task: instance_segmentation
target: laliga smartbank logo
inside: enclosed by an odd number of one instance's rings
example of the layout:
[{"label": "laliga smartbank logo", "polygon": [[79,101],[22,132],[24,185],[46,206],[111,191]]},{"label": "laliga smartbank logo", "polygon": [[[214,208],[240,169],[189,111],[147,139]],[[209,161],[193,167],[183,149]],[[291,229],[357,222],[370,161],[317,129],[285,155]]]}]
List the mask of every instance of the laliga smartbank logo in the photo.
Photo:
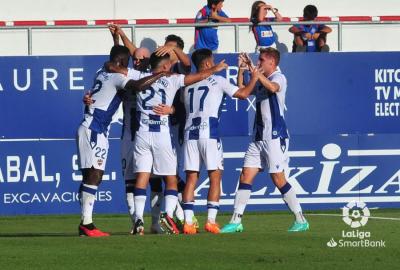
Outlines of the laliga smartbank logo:
[{"label": "laliga smartbank logo", "polygon": [[362,227],[366,226],[371,215],[369,210],[367,206],[364,202],[360,201],[352,201],[342,208],[342,219],[346,224],[352,228],[352,230],[342,230],[341,236],[335,240],[333,237],[327,242],[327,246],[331,248],[341,247],[348,248],[381,248],[385,247],[385,240],[372,240],[372,235],[370,231],[362,230]]},{"label": "laliga smartbank logo", "polygon": [[345,207],[343,207],[342,213],[343,217],[343,221],[352,228],[358,228],[366,225],[370,216],[370,212],[368,208],[364,202],[360,201],[353,201],[348,203]]}]

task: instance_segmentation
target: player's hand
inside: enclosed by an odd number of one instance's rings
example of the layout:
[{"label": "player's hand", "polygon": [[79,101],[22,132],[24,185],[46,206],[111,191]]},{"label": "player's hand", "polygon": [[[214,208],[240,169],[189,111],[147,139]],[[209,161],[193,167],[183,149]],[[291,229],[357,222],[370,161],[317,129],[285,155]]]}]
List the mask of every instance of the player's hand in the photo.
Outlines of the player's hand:
[{"label": "player's hand", "polygon": [[86,93],[83,98],[83,100],[82,100],[85,105],[90,105],[94,103],[92,98],[90,94],[91,93]]},{"label": "player's hand", "polygon": [[243,53],[240,53],[238,57],[238,65],[239,69],[244,70],[248,70],[248,65],[246,63],[245,59],[243,55]]},{"label": "player's hand", "polygon": [[248,67],[250,69],[251,67],[255,67],[255,66],[250,57],[247,53],[242,53],[242,57],[244,62]]},{"label": "player's hand", "polygon": [[213,9],[212,11],[211,9],[211,13],[209,17],[211,19],[218,20],[219,18],[217,9]]},{"label": "player's hand", "polygon": [[172,51],[173,53],[174,47],[172,46],[161,46],[157,48],[155,52],[157,56],[164,56],[166,54],[170,54],[171,56]]},{"label": "player's hand", "polygon": [[253,67],[255,66],[249,68],[249,69],[251,73],[251,77],[254,78],[258,79],[262,75],[263,71],[261,68],[257,67]]},{"label": "player's hand", "polygon": [[115,34],[120,35],[120,36],[125,34],[122,29],[120,25],[116,24],[112,24],[112,25],[115,30]]},{"label": "player's hand", "polygon": [[319,38],[320,34],[320,33],[317,32],[313,34],[312,37],[313,40],[317,40]]},{"label": "player's hand", "polygon": [[307,40],[311,40],[312,39],[312,35],[310,33],[306,33],[303,35],[303,39]]},{"label": "player's hand", "polygon": [[115,33],[115,31],[116,29],[114,24],[109,24],[108,27],[109,30],[112,35],[116,34]]},{"label": "player's hand", "polygon": [[173,113],[173,111],[172,107],[169,106],[164,104],[160,104],[158,105],[153,107],[153,112],[157,114],[158,115],[162,116],[163,115],[168,115]]},{"label": "player's hand", "polygon": [[214,67],[215,73],[216,73],[228,68],[228,66],[225,62],[225,60],[223,60],[220,62],[215,66]]}]

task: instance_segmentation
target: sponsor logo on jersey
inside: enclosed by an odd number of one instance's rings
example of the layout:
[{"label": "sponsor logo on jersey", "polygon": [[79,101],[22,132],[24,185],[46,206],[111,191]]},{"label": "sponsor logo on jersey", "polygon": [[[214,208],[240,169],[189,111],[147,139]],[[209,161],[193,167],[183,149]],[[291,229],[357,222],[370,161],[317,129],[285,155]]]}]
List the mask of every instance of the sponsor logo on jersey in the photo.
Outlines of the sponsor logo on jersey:
[{"label": "sponsor logo on jersey", "polygon": [[168,121],[167,122],[167,118],[163,118],[165,119],[156,120],[148,119],[142,119],[142,123],[146,125],[162,125],[166,126]]},{"label": "sponsor logo on jersey", "polygon": [[199,125],[195,126],[195,125],[190,126],[189,130],[191,131],[196,130],[203,130],[207,128],[208,127],[208,123],[204,121],[205,122],[203,122]]}]

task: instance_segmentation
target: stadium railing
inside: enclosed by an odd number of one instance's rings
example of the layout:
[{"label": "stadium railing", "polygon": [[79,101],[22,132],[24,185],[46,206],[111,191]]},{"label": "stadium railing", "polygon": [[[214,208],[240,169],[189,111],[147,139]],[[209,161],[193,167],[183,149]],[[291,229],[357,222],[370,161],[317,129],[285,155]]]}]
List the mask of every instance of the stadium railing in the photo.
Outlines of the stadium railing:
[{"label": "stadium railing", "polygon": [[[136,41],[136,29],[143,29],[178,28],[187,28],[217,26],[230,26],[234,28],[235,46],[235,52],[239,52],[240,48],[239,44],[240,36],[239,27],[252,25],[247,18],[232,18],[232,23],[220,23],[204,24],[194,23],[194,19],[186,19],[139,19],[135,20],[121,19],[89,20],[64,20],[46,21],[42,20],[36,21],[0,21],[0,31],[19,30],[26,30],[28,47],[28,55],[32,55],[32,42],[33,30],[72,29],[86,29],[105,28],[110,23],[115,23],[119,24],[125,28],[131,29],[131,40]],[[332,25],[337,27],[337,45],[338,51],[342,51],[342,35],[345,30],[344,26],[349,25],[400,25],[400,16],[339,16],[337,17],[318,17],[314,24],[321,24]],[[266,24],[274,26],[278,25],[289,26],[296,24],[309,24],[309,22],[303,22],[301,18],[295,18],[284,17],[283,22],[277,22],[261,23],[261,25]]]}]

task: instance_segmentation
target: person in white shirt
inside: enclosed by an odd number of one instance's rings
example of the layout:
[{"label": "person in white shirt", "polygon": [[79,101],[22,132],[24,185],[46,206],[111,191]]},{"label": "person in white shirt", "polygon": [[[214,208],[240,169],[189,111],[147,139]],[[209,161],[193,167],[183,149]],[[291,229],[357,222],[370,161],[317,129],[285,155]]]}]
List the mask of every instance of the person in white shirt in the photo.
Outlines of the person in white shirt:
[{"label": "person in white shirt", "polygon": [[[223,152],[221,139],[219,133],[219,123],[222,106],[226,96],[234,97],[244,99],[248,97],[252,91],[258,79],[259,71],[254,68],[251,81],[247,86],[240,88],[230,83],[228,79],[218,75],[212,75],[205,79],[192,85],[186,87],[181,94],[185,105],[186,115],[186,122],[184,136],[184,169],[186,173],[186,185],[183,196],[183,207],[185,215],[184,234],[193,234],[197,233],[197,225],[193,218],[194,192],[199,175],[202,164],[208,172],[210,183],[207,206],[208,210],[208,217],[205,226],[205,230],[212,233],[219,233],[219,226],[216,222],[216,218],[219,207],[220,189],[221,177],[223,169]],[[192,61],[199,72],[215,66],[212,51],[208,49],[198,49],[192,55]]]},{"label": "person in white shirt", "polygon": [[[256,97],[256,115],[254,127],[253,141],[251,142],[245,155],[243,168],[240,177],[240,181],[235,198],[234,207],[234,213],[230,222],[221,229],[221,233],[230,233],[243,231],[243,226],[240,222],[248,201],[250,197],[253,181],[258,172],[267,169],[275,186],[279,189],[285,202],[295,217],[295,221],[288,231],[292,232],[305,231],[309,229],[309,225],[302,213],[302,209],[296,196],[295,190],[286,179],[285,173],[288,169],[289,156],[288,156],[289,136],[284,117],[285,99],[287,84],[286,78],[278,68],[280,57],[279,51],[273,48],[268,48],[264,49],[260,49],[259,60],[259,66],[263,71],[263,75],[259,77],[259,81],[255,87],[253,93]],[[243,78],[238,78],[239,83],[243,82]],[[243,72],[240,72],[238,76],[243,76]]]},{"label": "person in white shirt", "polygon": [[[137,114],[138,128],[136,132],[134,146],[134,153],[136,180],[134,195],[135,197],[135,223],[134,234],[144,235],[143,211],[146,199],[146,189],[151,173],[157,175],[164,176],[166,182],[165,199],[165,209],[166,213],[161,215],[160,222],[162,229],[168,233],[174,234],[178,234],[179,232],[172,217],[177,203],[177,179],[176,175],[177,161],[176,155],[172,141],[170,130],[169,116],[163,115],[158,115],[152,109],[160,104],[164,104],[171,106],[176,93],[181,87],[195,83],[227,67],[223,60],[222,62],[212,68],[193,74],[186,75],[176,74],[166,77],[162,77],[145,90],[139,93],[137,99]],[[170,71],[171,67],[171,62],[169,54],[158,56],[155,52],[150,56],[150,64],[153,73],[164,72]]]},{"label": "person in white shirt", "polygon": [[83,178],[79,191],[81,200],[81,205],[82,211],[81,222],[78,228],[80,236],[99,237],[110,235],[101,231],[94,226],[92,218],[93,207],[97,190],[103,175],[106,163],[109,148],[108,139],[109,128],[113,117],[117,110],[121,102],[121,96],[127,91],[139,91],[145,88],[160,77],[165,75],[165,73],[157,74],[146,77],[138,81],[131,80],[125,74],[128,74],[129,50],[123,46],[115,46],[111,49],[110,56],[110,62],[106,63],[120,68],[124,74],[116,73],[111,73],[105,65],[102,69],[98,71],[91,92],[92,103],[86,106],[85,111],[84,118],[78,129],[77,136],[77,140],[79,163]]}]

